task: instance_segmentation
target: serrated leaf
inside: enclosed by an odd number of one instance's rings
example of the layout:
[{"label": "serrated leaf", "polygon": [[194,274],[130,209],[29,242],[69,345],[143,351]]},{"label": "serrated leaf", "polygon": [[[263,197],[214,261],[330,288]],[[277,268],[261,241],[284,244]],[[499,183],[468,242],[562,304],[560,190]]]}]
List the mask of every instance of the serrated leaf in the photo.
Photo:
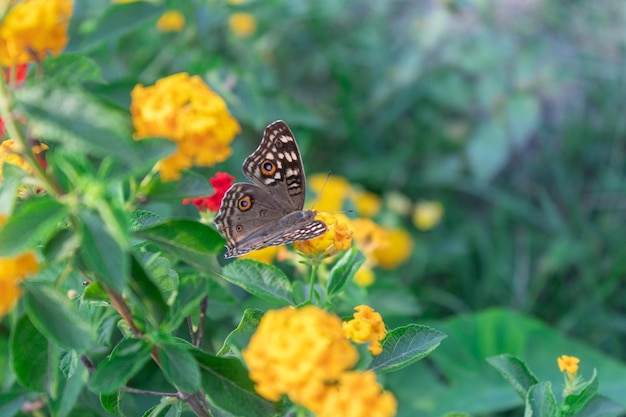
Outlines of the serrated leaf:
[{"label": "serrated leaf", "polygon": [[202,385],[204,393],[210,398],[210,402],[220,409],[226,410],[234,416],[249,417],[264,417],[276,415],[276,405],[260,397],[254,389],[254,385],[248,376],[248,372],[239,359],[218,357],[206,354],[196,349],[193,353],[200,365],[202,373]]},{"label": "serrated leaf", "polygon": [[252,335],[256,330],[264,313],[260,310],[254,309],[246,309],[239,324],[226,338],[222,347],[217,354],[219,356],[223,356],[229,354],[238,354],[241,350],[243,348],[247,346]]},{"label": "serrated leaf", "polygon": [[90,387],[94,392],[109,393],[114,393],[121,387],[143,367],[150,359],[151,346],[141,340],[128,338],[121,341],[113,350],[109,358],[98,365],[89,383]]},{"label": "serrated leaf", "polygon": [[39,331],[62,346],[76,349],[80,351],[90,348],[95,343],[95,334],[89,322],[85,320],[76,307],[67,297],[49,284],[25,281],[22,285],[25,290],[24,299],[28,316]]},{"label": "serrated leaf", "polygon": [[196,392],[200,387],[200,369],[194,357],[183,344],[168,343],[164,344],[159,344],[159,349],[161,361],[161,368],[166,378],[175,386],[180,390],[187,392]]},{"label": "serrated leaf", "polygon": [[177,182],[166,182],[160,181],[155,183],[147,192],[147,196],[150,200],[171,201],[181,202],[184,198],[189,198],[207,196],[212,194],[214,190],[205,177],[192,171],[185,171]]},{"label": "serrated leaf", "polygon": [[412,324],[389,331],[382,343],[383,350],[380,355],[375,356],[369,368],[380,374],[395,371],[403,368],[425,357],[438,347],[442,340],[447,337],[444,333],[429,327],[415,324]]},{"label": "serrated leaf", "polygon": [[10,350],[10,356],[13,370],[17,379],[20,384],[32,391],[39,392],[45,392],[47,388],[48,374],[48,342],[45,336],[39,332],[30,320],[28,316],[23,316],[16,324],[11,333]]},{"label": "serrated leaf", "polygon": [[524,417],[560,417],[560,410],[553,392],[552,391],[550,382],[541,382],[530,387],[526,397],[526,403]]},{"label": "serrated leaf", "polygon": [[11,256],[28,250],[48,239],[59,227],[59,223],[64,219],[67,214],[67,210],[65,206],[59,203],[50,196],[44,196],[26,200],[16,211],[13,215],[9,217],[4,225],[0,230],[0,256]]},{"label": "serrated leaf", "polygon": [[83,211],[80,216],[82,220],[81,229],[81,257],[89,269],[100,279],[107,285],[118,292],[122,292],[126,286],[130,267],[129,254],[124,251],[106,229],[102,220],[95,214],[88,211]]},{"label": "serrated leaf", "polygon": [[28,175],[25,171],[13,164],[6,162],[0,167],[2,170],[2,181],[0,181],[0,214],[8,215],[13,212],[14,205],[19,187],[23,178]]},{"label": "serrated leaf", "polygon": [[100,402],[104,410],[111,414],[118,416],[124,416],[122,405],[122,401],[124,396],[124,392],[120,390],[114,392],[106,394],[100,394]]},{"label": "serrated leaf", "polygon": [[186,275],[181,278],[177,296],[170,310],[171,317],[168,320],[167,329],[173,330],[177,329],[181,322],[192,312],[198,310],[200,301],[209,293],[209,281],[204,277],[197,275]]},{"label": "serrated leaf", "polygon": [[293,305],[294,303],[291,285],[286,275],[277,267],[249,259],[239,259],[225,266],[223,270],[223,278],[229,282],[242,288],[251,294],[270,301],[274,301],[286,305]]},{"label": "serrated leaf", "polygon": [[59,395],[49,400],[50,408],[54,417],[66,417],[73,411],[87,380],[88,373],[83,364],[79,363],[77,369],[69,379],[60,379]]},{"label": "serrated leaf", "polygon": [[128,144],[130,154],[140,156],[140,158],[133,158],[133,162],[123,161],[118,158],[105,158],[100,167],[97,177],[100,179],[109,181],[118,180],[123,180],[133,176],[143,174],[150,169],[155,166],[157,162],[168,156],[176,150],[176,144],[172,141],[161,138],[143,138]]},{"label": "serrated leaf", "polygon": [[[582,409],[576,415],[576,417],[623,417],[626,411],[625,408],[616,402],[606,397],[600,395],[596,395],[588,401]],[[564,415],[571,415],[569,414],[561,413]]]},{"label": "serrated leaf", "polygon": [[135,232],[137,236],[151,241],[166,251],[178,257],[191,265],[202,269],[209,272],[216,273],[219,269],[215,255],[221,251],[225,240],[220,236],[218,232],[206,225],[195,221],[182,219],[184,220],[169,220],[148,228],[141,230]]},{"label": "serrated leaf", "polygon": [[342,255],[342,256],[332,268],[329,273],[329,279],[326,287],[326,291],[329,297],[337,294],[342,291],[349,279],[353,278],[356,272],[365,260],[364,256],[355,246]]},{"label": "serrated leaf", "polygon": [[48,57],[42,62],[43,72],[47,80],[54,80],[56,83],[70,85],[74,85],[89,82],[101,83],[105,82],[98,65],[91,59],[82,55],[69,53],[65,53],[55,57]]},{"label": "serrated leaf", "polygon": [[487,358],[486,357],[487,362],[498,370],[499,373],[507,380],[522,399],[526,398],[527,393],[531,386],[535,385],[539,382],[535,375],[530,371],[525,363],[520,359],[512,355],[504,354]]},{"label": "serrated leaf", "polygon": [[130,164],[141,162],[141,156],[134,153],[130,119],[126,113],[105,104],[98,99],[77,88],[71,88],[45,83],[22,88],[16,92],[17,103],[23,112],[27,115],[33,136],[61,143],[66,149],[76,151],[77,153],[104,156],[113,156]]},{"label": "serrated leaf", "polygon": [[155,225],[163,222],[163,218],[159,215],[150,211],[146,210],[137,210],[131,214],[131,230],[135,231],[148,228]]}]

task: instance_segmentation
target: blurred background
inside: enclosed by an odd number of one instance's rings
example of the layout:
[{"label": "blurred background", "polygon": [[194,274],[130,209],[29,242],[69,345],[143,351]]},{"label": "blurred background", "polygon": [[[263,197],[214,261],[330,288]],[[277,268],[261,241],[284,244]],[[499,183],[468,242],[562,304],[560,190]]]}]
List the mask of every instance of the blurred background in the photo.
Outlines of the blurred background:
[{"label": "blurred background", "polygon": [[[277,119],[284,119],[296,134],[308,174],[331,171],[357,188],[378,195],[382,209],[373,218],[379,225],[407,230],[412,242],[411,256],[393,270],[378,269],[367,296],[392,327],[412,322],[431,324],[450,335],[430,358],[384,381],[400,399],[399,415],[439,415],[454,410],[486,415],[519,415],[521,402],[483,358],[506,351],[524,358],[540,378],[553,380],[556,392],[563,382],[555,361],[560,354],[578,355],[586,378],[597,368],[602,393],[626,405],[626,289],[626,241],[624,237],[626,201],[626,126],[625,109],[626,3],[622,0],[583,1],[579,0],[355,0],[275,0],[130,2],[122,6],[106,0],[76,1],[67,52],[81,51],[97,62],[109,84],[92,87],[112,104],[128,108],[131,88],[138,82],[149,86],[161,77],[182,71],[198,75],[223,96],[244,131],[233,143],[234,156],[216,168],[241,177],[241,161],[257,146],[263,127]],[[426,226],[415,219],[419,203],[436,203],[439,215]],[[155,24],[166,11],[177,11],[185,20],[176,30]]]}]

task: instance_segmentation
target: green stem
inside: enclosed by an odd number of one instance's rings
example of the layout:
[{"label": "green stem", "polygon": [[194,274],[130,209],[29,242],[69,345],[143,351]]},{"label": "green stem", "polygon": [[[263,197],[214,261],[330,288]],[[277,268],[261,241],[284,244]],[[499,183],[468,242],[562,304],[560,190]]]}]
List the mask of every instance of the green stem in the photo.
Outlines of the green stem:
[{"label": "green stem", "polygon": [[0,82],[0,115],[3,119],[6,130],[11,138],[18,144],[21,149],[21,155],[23,158],[33,170],[36,178],[43,183],[49,194],[56,195],[61,193],[47,174],[35,156],[25,137],[21,133],[17,127],[14,119],[11,114],[11,103],[9,102],[7,86],[3,78]]},{"label": "green stem", "polygon": [[317,262],[313,262],[311,266],[311,273],[309,281],[310,288],[309,291],[309,300],[308,298],[309,303],[312,303],[313,298],[314,294],[314,287],[316,280],[317,273],[319,265]]}]

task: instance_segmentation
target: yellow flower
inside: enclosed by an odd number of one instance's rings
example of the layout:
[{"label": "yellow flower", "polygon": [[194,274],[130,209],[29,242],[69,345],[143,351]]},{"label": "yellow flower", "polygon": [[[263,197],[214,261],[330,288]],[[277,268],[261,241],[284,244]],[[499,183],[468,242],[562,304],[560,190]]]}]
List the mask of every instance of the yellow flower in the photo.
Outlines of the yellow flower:
[{"label": "yellow flower", "polygon": [[358,352],[344,336],[340,319],[318,307],[307,306],[300,309],[286,308],[267,312],[263,317],[247,348],[242,353],[249,370],[250,377],[255,384],[256,391],[263,397],[272,401],[278,401],[283,394],[288,395],[291,400],[302,405],[323,394],[325,384],[329,381],[337,380],[341,374],[352,367],[358,359]]},{"label": "yellow flower", "polygon": [[205,84],[200,77],[180,73],[158,80],[154,86],[146,87],[138,84],[131,93],[132,103],[130,108],[134,126],[136,140],[152,136],[164,137],[177,143],[177,150],[159,163],[159,170],[164,181],[172,181],[180,178],[180,172],[194,165],[211,166],[227,159],[231,153],[230,144],[235,136],[240,130],[239,124],[229,113],[225,101]]},{"label": "yellow flower", "polygon": [[390,417],[396,415],[397,402],[394,396],[389,392],[383,391],[376,379],[374,371],[356,372],[345,372],[335,384],[328,387],[323,397],[323,401],[308,407],[319,417],[333,417],[337,416],[348,417]]},{"label": "yellow flower", "polygon": [[305,254],[310,255],[332,256],[338,252],[347,250],[351,247],[353,232],[350,226],[350,220],[344,215],[340,213],[318,213],[315,218],[321,220],[327,225],[327,230],[323,235],[307,241],[294,243],[294,247]]},{"label": "yellow flower", "polygon": [[162,32],[179,32],[184,28],[185,24],[185,18],[181,12],[175,10],[171,10],[166,12],[161,16],[157,22],[157,29]]},{"label": "yellow flower", "polygon": [[377,260],[374,254],[375,250],[387,247],[389,243],[387,240],[387,235],[384,229],[376,223],[370,219],[362,218],[358,218],[351,221],[354,232],[354,239],[357,247],[366,257],[369,263],[373,265],[377,265]]},{"label": "yellow flower", "polygon": [[416,204],[413,213],[413,222],[418,229],[426,231],[431,229],[440,223],[442,217],[444,212],[444,207],[439,201],[421,201]]},{"label": "yellow flower", "polygon": [[386,331],[384,323],[380,314],[367,305],[360,305],[354,308],[357,312],[353,314],[354,319],[343,323],[343,330],[346,337],[356,343],[370,343],[368,350],[374,355],[379,355],[382,351],[382,347],[380,343],[386,335]]},{"label": "yellow flower", "polygon": [[563,355],[557,359],[559,368],[561,372],[566,371],[569,376],[576,374],[578,370],[578,364],[580,361],[580,359],[572,356]]},{"label": "yellow flower", "polygon": [[354,280],[356,284],[362,287],[367,287],[373,284],[375,280],[375,275],[371,267],[364,264],[357,271],[354,276]]},{"label": "yellow flower", "polygon": [[248,13],[238,12],[231,15],[228,20],[228,24],[232,32],[237,35],[241,37],[247,37],[253,34],[256,30],[257,25],[256,20],[252,15]]},{"label": "yellow flower", "polygon": [[333,175],[329,177],[327,174],[315,174],[308,177],[308,183],[311,189],[318,194],[318,199],[315,204],[317,209],[321,211],[338,211],[342,209],[344,201],[349,195],[351,187],[348,181],[341,177]]},{"label": "yellow flower", "polygon": [[385,229],[387,245],[380,246],[374,250],[374,256],[378,265],[385,269],[391,270],[394,269],[409,258],[413,250],[413,242],[411,237],[405,230],[397,228],[399,229]]},{"label": "yellow flower", "polygon": [[352,196],[352,199],[356,207],[358,214],[365,217],[372,217],[376,215],[380,210],[381,206],[381,200],[379,196],[373,193],[365,191],[355,191]]},{"label": "yellow flower", "polygon": [[254,251],[253,251],[239,257],[241,259],[251,259],[268,264],[272,264],[274,259],[278,253],[279,247],[277,246],[270,246]]},{"label": "yellow flower", "polygon": [[239,5],[244,3],[246,1],[244,0],[228,0],[228,4],[231,5]]},{"label": "yellow flower", "polygon": [[[29,251],[15,256],[7,257],[0,257],[0,318],[7,314],[15,305],[21,295],[21,290],[19,286],[19,282],[25,279],[27,275],[30,275],[37,272],[39,268],[38,263],[33,252]],[[0,229],[6,221],[6,216],[0,214]]]},{"label": "yellow flower", "polygon": [[5,66],[11,66],[44,59],[49,52],[57,56],[63,49],[68,42],[67,31],[69,20],[72,14],[72,0],[25,0],[13,6],[7,13],[0,26],[0,65]]},{"label": "yellow flower", "polygon": [[[0,183],[2,180],[2,167],[4,163],[9,163],[15,165],[32,174],[33,170],[27,162],[23,160],[19,153],[20,151],[18,144],[11,139],[8,139],[0,143]],[[43,151],[48,149],[47,145],[43,143],[33,146],[32,150],[35,155],[39,155]]]}]

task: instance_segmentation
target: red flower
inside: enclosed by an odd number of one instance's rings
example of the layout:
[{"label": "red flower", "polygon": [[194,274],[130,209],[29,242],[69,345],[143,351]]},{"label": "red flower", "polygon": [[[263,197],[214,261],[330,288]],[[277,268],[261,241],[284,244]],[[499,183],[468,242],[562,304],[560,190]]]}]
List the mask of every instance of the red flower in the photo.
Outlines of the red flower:
[{"label": "red flower", "polygon": [[184,199],[182,204],[187,204],[191,203],[196,206],[198,210],[206,209],[206,210],[215,212],[219,211],[220,206],[225,193],[234,182],[234,177],[229,174],[221,172],[218,172],[209,180],[215,191],[211,196]]}]

